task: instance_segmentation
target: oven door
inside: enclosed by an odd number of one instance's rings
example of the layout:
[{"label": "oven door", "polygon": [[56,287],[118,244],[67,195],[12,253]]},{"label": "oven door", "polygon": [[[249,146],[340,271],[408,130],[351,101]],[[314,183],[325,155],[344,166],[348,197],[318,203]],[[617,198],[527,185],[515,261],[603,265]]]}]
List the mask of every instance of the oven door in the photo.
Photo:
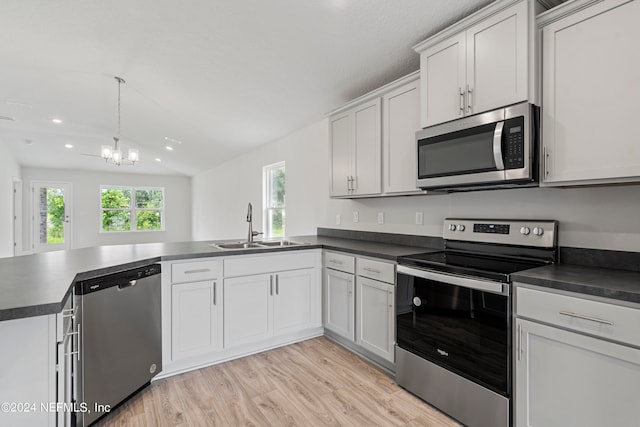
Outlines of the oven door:
[{"label": "oven door", "polygon": [[397,345],[403,349],[438,365],[506,397],[510,396],[510,288],[507,284],[415,268],[400,265],[397,269],[396,313]]}]

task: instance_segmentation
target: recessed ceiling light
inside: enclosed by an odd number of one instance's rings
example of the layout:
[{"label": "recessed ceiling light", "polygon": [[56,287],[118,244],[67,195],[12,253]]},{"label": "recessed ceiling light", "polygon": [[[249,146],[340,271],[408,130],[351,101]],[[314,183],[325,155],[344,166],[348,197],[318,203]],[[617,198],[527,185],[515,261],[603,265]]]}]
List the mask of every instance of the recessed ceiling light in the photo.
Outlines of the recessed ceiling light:
[{"label": "recessed ceiling light", "polygon": [[161,159],[159,158],[155,158],[156,163],[157,162],[161,162]]},{"label": "recessed ceiling light", "polygon": [[61,124],[63,121],[61,119],[57,118],[53,118],[51,121],[56,124]]},{"label": "recessed ceiling light", "polygon": [[183,144],[182,143],[182,141],[166,136],[165,135],[164,139],[169,142],[178,144],[179,145]]},{"label": "recessed ceiling light", "polygon": [[70,149],[74,147],[72,144],[68,143],[64,145],[66,147],[64,148]]},{"label": "recessed ceiling light", "polygon": [[171,146],[166,146],[166,150],[171,151],[173,151],[173,147]]}]

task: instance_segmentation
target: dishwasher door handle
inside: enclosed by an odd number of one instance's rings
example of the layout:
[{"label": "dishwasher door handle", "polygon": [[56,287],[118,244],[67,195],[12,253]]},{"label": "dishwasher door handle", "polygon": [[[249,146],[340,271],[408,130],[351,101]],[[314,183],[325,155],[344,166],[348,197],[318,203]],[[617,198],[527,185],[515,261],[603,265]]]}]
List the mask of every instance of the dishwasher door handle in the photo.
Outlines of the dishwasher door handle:
[{"label": "dishwasher door handle", "polygon": [[117,285],[118,291],[124,290],[131,287],[135,286],[137,282],[136,280],[131,280],[126,283],[122,284]]}]

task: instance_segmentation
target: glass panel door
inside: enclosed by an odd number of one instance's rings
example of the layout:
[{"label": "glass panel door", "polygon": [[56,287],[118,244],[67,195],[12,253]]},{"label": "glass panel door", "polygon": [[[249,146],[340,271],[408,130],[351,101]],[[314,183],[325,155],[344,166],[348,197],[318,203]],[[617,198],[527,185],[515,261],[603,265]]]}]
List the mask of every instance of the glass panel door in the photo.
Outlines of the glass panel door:
[{"label": "glass panel door", "polygon": [[33,193],[33,248],[34,252],[44,252],[56,250],[70,249],[70,214],[71,210],[70,199],[70,184],[63,183],[43,182],[34,182],[32,187]]}]

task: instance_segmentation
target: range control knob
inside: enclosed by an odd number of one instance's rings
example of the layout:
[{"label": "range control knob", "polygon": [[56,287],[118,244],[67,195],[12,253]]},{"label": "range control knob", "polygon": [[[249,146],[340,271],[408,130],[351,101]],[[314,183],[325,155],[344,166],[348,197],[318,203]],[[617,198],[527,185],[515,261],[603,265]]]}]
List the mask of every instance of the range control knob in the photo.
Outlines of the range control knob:
[{"label": "range control knob", "polygon": [[533,230],[533,234],[537,236],[542,236],[544,233],[544,229],[541,227],[535,227]]},{"label": "range control knob", "polygon": [[458,228],[458,230],[462,232],[465,231],[465,226],[463,224],[459,224],[457,228]]},{"label": "range control knob", "polygon": [[529,227],[523,226],[522,228],[521,226],[520,233],[523,235],[529,235],[531,231]]},{"label": "range control knob", "polygon": [[457,227],[455,224],[450,224],[449,226],[449,230],[452,231],[456,231]]}]

